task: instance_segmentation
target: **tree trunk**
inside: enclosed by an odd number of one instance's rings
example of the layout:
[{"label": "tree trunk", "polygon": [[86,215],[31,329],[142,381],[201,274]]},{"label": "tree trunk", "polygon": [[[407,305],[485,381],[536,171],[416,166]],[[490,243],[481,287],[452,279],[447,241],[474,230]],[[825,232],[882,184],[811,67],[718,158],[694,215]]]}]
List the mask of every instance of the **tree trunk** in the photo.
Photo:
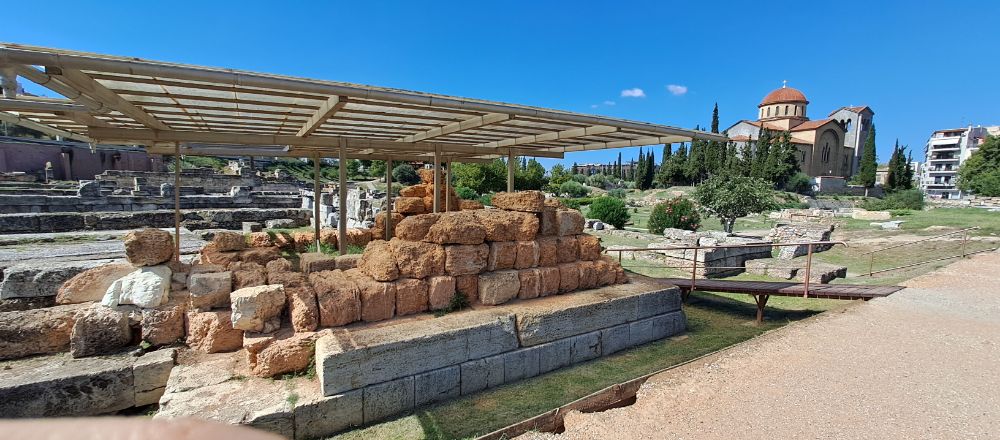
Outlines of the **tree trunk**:
[{"label": "tree trunk", "polygon": [[722,220],[723,228],[724,228],[724,232],[728,233],[732,233],[736,219],[728,219],[728,218]]}]

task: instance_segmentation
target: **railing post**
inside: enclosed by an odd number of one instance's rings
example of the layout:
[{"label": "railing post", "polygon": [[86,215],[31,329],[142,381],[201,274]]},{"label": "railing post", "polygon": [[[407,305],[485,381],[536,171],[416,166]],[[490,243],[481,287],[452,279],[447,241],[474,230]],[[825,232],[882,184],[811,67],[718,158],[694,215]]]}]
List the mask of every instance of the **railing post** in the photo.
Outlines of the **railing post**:
[{"label": "railing post", "polygon": [[695,289],[695,280],[696,276],[697,260],[699,247],[697,244],[694,249],[692,269],[691,278],[690,292],[693,292]]},{"label": "railing post", "polygon": [[968,231],[966,230],[964,231],[963,231],[962,252],[962,257],[965,258],[967,257],[966,246],[967,245]]},{"label": "railing post", "polygon": [[811,242],[808,246],[806,268],[804,280],[804,287],[803,298],[808,298],[810,281],[811,275],[811,261],[813,254],[813,245]]},{"label": "railing post", "polygon": [[874,250],[873,252],[868,255],[870,255],[869,268],[869,275],[870,277],[873,276],[873,266],[874,254]]}]

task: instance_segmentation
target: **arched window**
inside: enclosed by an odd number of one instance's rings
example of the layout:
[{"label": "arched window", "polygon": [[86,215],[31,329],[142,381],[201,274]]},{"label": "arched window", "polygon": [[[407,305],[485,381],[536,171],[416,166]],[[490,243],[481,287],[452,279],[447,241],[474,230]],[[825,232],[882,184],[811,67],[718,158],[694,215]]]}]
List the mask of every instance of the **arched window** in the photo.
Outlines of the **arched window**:
[{"label": "arched window", "polygon": [[767,110],[767,116],[770,117],[771,115],[771,107],[768,107]]},{"label": "arched window", "polygon": [[789,106],[787,105],[785,105],[784,108],[784,115],[788,115]]}]

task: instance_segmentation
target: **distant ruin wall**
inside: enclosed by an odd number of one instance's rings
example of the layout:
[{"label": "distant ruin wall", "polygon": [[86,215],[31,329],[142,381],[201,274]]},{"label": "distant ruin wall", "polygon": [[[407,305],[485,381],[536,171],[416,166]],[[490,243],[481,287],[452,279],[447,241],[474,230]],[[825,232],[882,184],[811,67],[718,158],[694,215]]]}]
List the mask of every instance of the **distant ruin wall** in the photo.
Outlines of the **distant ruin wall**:
[{"label": "distant ruin wall", "polygon": [[163,161],[161,155],[150,155],[141,149],[99,147],[93,153],[88,145],[79,143],[9,138],[1,138],[0,143],[0,172],[23,172],[44,178],[47,162],[52,164],[53,178],[61,180],[92,179],[106,170],[124,170],[157,171],[163,170]]},{"label": "distant ruin wall", "polygon": [[[138,212],[108,212],[13,214],[0,214],[0,233],[38,233],[65,232],[83,230],[120,230],[147,227],[165,228],[174,226],[174,214],[172,210],[154,210]],[[263,222],[276,219],[292,219],[297,227],[309,225],[312,211],[297,208],[267,209],[246,208],[235,210],[215,209],[190,211],[182,213],[182,226],[192,230],[213,228],[232,229],[241,229],[243,222]]]}]

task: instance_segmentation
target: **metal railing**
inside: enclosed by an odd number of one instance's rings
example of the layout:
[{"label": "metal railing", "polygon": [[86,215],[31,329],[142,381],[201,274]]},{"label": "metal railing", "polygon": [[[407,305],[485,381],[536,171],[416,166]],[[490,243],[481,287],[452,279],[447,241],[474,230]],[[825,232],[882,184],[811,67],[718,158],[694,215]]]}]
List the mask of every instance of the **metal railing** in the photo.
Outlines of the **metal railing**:
[{"label": "metal railing", "polygon": [[[981,227],[970,227],[943,234],[903,243],[882,248],[867,252],[860,256],[869,256],[869,270],[867,276],[871,277],[876,274],[942,261],[958,258],[963,258],[980,253],[993,251],[1000,248],[996,247],[969,252],[967,250],[969,238],[969,232],[975,230],[979,230]],[[955,235],[962,234],[961,249],[961,254],[954,255],[930,259],[918,262],[878,270],[874,270],[874,262],[876,254],[884,251],[913,245]]]},{"label": "metal railing", "polygon": [[[815,246],[830,246],[841,245],[848,247],[847,243],[840,241],[815,241],[813,242],[771,243],[765,243],[729,245],[703,246],[698,245],[634,248],[618,248],[606,249],[605,253],[618,252],[618,260],[621,264],[623,252],[649,252],[679,250],[693,250],[691,265],[677,266],[655,266],[659,268],[668,268],[691,269],[690,284],[689,292],[696,290],[696,283],[698,264],[698,255],[700,251],[709,252],[716,249],[737,248],[768,248],[772,250],[778,247],[807,246],[805,269],[803,280],[803,297],[808,298],[811,279],[812,261]],[[743,266],[711,266],[712,269],[747,269]],[[771,266],[767,268],[782,269],[799,269],[799,266]],[[664,257],[683,260],[687,260],[686,256],[679,257],[662,254]],[[706,269],[710,267],[706,264],[701,264],[701,268]]]}]

